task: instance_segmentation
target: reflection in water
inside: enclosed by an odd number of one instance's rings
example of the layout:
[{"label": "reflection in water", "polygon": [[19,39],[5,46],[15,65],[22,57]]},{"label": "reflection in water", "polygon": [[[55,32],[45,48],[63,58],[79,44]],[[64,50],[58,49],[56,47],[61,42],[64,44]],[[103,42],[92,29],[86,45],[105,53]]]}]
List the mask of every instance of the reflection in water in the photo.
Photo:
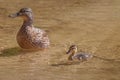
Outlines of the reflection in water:
[{"label": "reflection in water", "polygon": [[21,49],[18,47],[13,47],[15,48],[11,48],[5,49],[1,51],[2,53],[1,52],[0,57],[4,57],[15,56],[21,54]]},{"label": "reflection in water", "polygon": [[77,61],[70,61],[62,62],[64,61],[54,64],[51,64],[51,66],[57,66],[55,67],[60,66],[64,65],[63,66],[76,65],[78,65],[83,62]]},{"label": "reflection in water", "polygon": [[19,47],[12,47],[14,48],[3,49],[1,52],[0,57],[4,57],[15,56],[22,54],[31,53],[39,51],[37,50],[30,50],[22,49]]}]

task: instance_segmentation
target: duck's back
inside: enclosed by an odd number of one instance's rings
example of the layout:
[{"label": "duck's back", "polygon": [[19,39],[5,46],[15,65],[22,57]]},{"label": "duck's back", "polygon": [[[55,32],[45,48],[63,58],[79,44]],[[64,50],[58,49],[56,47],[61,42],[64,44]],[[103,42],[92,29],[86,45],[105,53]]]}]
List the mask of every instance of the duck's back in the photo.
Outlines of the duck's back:
[{"label": "duck's back", "polygon": [[92,58],[92,55],[88,53],[80,52],[81,53],[76,53],[73,57],[74,60],[75,58],[81,60],[89,60],[87,59]]}]

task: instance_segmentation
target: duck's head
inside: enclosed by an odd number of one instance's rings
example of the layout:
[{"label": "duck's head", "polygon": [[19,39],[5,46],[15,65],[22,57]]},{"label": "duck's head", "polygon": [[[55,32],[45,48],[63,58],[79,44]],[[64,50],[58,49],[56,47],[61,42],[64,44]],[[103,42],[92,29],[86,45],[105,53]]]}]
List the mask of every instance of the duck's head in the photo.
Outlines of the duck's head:
[{"label": "duck's head", "polygon": [[17,13],[9,15],[9,17],[13,18],[18,17],[22,17],[24,19],[30,19],[28,18],[32,19],[33,15],[32,17],[32,9],[30,8],[21,8],[23,9],[19,9],[21,10],[17,12]]},{"label": "duck's head", "polygon": [[72,45],[68,48],[70,49],[66,52],[66,54],[75,53],[77,52],[77,46],[76,45]]}]

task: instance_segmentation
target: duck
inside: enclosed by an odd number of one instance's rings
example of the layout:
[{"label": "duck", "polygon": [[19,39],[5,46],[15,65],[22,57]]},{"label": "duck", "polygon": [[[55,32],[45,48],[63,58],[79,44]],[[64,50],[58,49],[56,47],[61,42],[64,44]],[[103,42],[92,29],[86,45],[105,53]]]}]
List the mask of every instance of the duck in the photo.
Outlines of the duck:
[{"label": "duck", "polygon": [[47,32],[44,30],[34,27],[33,22],[33,13],[31,8],[23,8],[18,11],[18,12],[14,14],[10,14],[9,17],[13,18],[20,17],[23,19],[23,23],[17,34],[16,38],[17,42],[21,48],[29,50],[31,49],[35,50],[33,49],[45,49],[49,47],[50,43],[50,42]]},{"label": "duck", "polygon": [[90,53],[82,52],[77,52],[77,46],[75,45],[71,45],[66,53],[66,54],[70,54],[68,58],[69,61],[78,60],[83,61],[81,62],[86,61],[89,59],[93,57]]}]

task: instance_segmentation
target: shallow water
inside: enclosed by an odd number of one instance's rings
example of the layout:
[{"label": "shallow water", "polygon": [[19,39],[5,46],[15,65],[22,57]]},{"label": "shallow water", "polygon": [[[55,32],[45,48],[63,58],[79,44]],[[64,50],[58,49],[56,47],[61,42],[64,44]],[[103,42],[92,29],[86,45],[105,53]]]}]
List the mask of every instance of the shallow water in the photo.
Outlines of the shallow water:
[{"label": "shallow water", "polygon": [[[30,0],[22,0],[18,1],[14,0],[0,0],[0,80],[56,80],[110,80],[119,80],[120,78],[120,40],[119,36],[120,27],[119,29],[120,22],[119,24],[120,18],[120,9],[119,11],[120,5],[120,1],[118,0],[110,1],[112,0],[99,0],[101,1],[95,0],[34,0],[28,1]],[[19,18],[13,19],[6,17],[10,14],[16,12],[21,8],[25,7],[27,6],[32,8],[34,13],[34,19],[35,17],[34,25],[39,28],[46,30],[48,33],[51,41],[51,45],[50,48],[44,51],[30,52],[22,50],[21,49],[18,45],[16,41],[16,35],[19,29],[22,24],[22,19]],[[68,55],[65,54],[66,51],[72,43],[78,45],[78,49],[83,51],[92,53],[92,54],[103,58],[104,59],[94,58],[93,58],[86,62],[81,63],[77,61],[71,62],[67,61]]]}]

